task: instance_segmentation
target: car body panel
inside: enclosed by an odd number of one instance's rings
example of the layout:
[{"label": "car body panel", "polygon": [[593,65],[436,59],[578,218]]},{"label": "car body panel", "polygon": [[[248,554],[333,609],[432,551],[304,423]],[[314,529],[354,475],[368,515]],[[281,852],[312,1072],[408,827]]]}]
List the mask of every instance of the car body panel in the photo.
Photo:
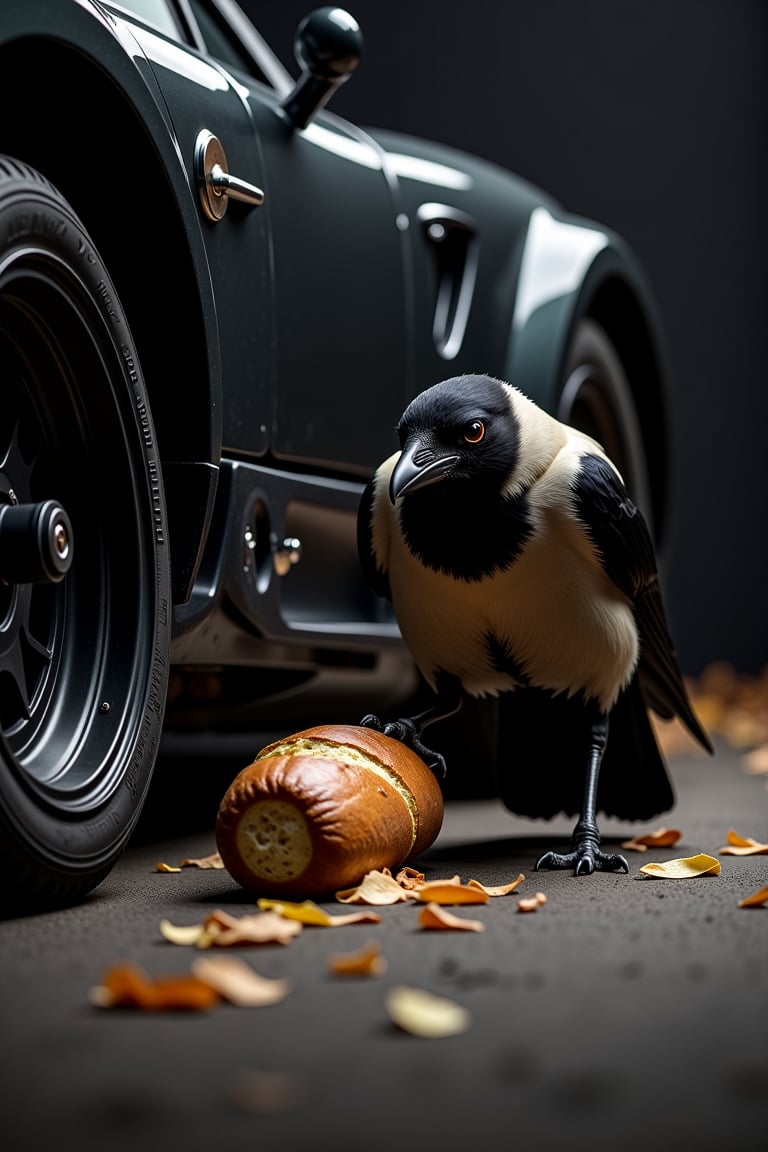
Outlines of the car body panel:
[{"label": "car body panel", "polygon": [[[639,368],[633,383],[644,435],[657,446],[663,439],[663,380],[649,295],[634,257],[607,228],[567,214],[549,194],[495,165],[436,143],[347,123],[324,108],[302,129],[289,125],[282,109],[291,81],[255,31],[233,59],[207,55],[193,12],[206,10],[212,21],[237,11],[229,0],[166,1],[172,36],[121,8],[91,0],[5,0],[0,18],[0,95],[9,107],[21,77],[37,72],[38,103],[23,101],[0,127],[0,151],[16,155],[49,176],[80,214],[113,275],[140,351],[161,452],[173,559],[173,662],[181,668],[230,667],[295,670],[297,680],[337,682],[345,657],[355,688],[374,681],[379,666],[407,693],[412,668],[389,609],[365,590],[356,557],[355,517],[362,487],[381,459],[396,447],[395,423],[412,395],[449,374],[485,372],[509,379],[549,410],[556,410],[569,342],[580,317],[593,315],[608,326],[628,366]],[[233,202],[217,223],[207,218],[200,195],[195,146],[203,129],[220,138],[230,173],[265,191],[260,207]],[[292,538],[303,538],[299,564],[284,563]],[[655,458],[657,490],[664,492],[663,459]],[[245,17],[230,20],[232,37]]]}]

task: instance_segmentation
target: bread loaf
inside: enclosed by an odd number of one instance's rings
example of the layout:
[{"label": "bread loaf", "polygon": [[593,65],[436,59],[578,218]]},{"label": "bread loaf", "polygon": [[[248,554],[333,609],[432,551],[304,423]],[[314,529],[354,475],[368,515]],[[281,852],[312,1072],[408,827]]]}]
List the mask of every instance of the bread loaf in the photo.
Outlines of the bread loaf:
[{"label": "bread loaf", "polygon": [[255,760],[238,774],[221,800],[216,825],[216,844],[226,869],[240,885],[259,894],[303,898],[326,894],[357,884],[369,870],[394,868],[424,851],[435,840],[443,821],[443,798],[437,779],[418,755],[404,744],[372,729],[357,726],[323,725],[295,733],[260,750]]}]

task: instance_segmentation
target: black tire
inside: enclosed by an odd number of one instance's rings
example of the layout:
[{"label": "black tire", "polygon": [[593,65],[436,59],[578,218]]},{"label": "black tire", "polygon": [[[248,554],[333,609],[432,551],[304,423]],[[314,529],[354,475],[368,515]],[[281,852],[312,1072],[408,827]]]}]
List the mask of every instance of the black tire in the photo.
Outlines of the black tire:
[{"label": "black tire", "polygon": [[[86,230],[61,194],[40,173],[8,157],[0,157],[0,534],[0,826],[5,876],[0,904],[14,909],[74,903],[99,884],[115,865],[135,826],[147,793],[161,733],[169,668],[170,571],[164,494],[154,431],[138,357],[116,290]],[[36,560],[34,533],[11,534],[8,523],[54,500],[72,522],[71,564],[65,574],[35,571],[31,577],[19,557]]]},{"label": "black tire", "polygon": [[564,375],[564,381],[556,415],[558,419],[587,433],[600,443],[621,473],[629,493],[644,515],[653,534],[651,488],[648,457],[632,390],[619,355],[605,330],[593,319],[583,319],[577,325],[569,348]]}]

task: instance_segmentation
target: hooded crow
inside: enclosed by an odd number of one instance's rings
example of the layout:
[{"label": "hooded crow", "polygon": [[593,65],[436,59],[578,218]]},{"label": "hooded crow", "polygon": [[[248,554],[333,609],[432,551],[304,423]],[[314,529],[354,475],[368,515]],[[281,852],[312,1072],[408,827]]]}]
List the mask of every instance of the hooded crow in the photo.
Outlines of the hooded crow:
[{"label": "hooded crow", "polygon": [[391,600],[405,645],[435,695],[434,704],[421,713],[384,724],[372,714],[361,721],[409,743],[438,771],[445,771],[444,761],[421,742],[425,727],[459,710],[463,696],[505,696],[499,711],[501,733],[499,785],[504,806],[524,816],[550,818],[560,812],[578,816],[568,852],[545,852],[535,868],[573,868],[576,875],[629,869],[623,856],[601,851],[597,811],[626,820],[646,820],[674,806],[674,793],[650,723],[648,708],[664,719],[678,718],[710,754],[713,746],[691,707],[668,630],[652,540],[644,518],[627,493],[619,473],[598,442],[547,414],[517,389],[488,375],[463,375],[446,380],[415,396],[397,424],[401,449],[382,463],[362,495],[357,523],[361,564],[374,591]]}]

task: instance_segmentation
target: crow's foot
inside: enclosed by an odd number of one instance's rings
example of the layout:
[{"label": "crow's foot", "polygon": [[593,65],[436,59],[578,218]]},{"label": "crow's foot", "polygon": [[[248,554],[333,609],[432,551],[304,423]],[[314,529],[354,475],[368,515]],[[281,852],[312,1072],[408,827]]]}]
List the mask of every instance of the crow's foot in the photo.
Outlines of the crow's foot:
[{"label": "crow's foot", "polygon": [[613,872],[622,871],[628,873],[629,867],[625,857],[617,853],[605,853],[599,847],[599,836],[578,834],[573,837],[573,850],[566,853],[546,852],[537,860],[534,869],[573,869],[576,876],[588,875],[595,871]]},{"label": "crow's foot", "polygon": [[360,726],[372,728],[407,745],[419,756],[423,759],[432,772],[440,779],[444,779],[446,774],[446,762],[442,755],[426,747],[421,741],[419,731],[413,721],[408,718],[404,718],[385,724],[375,715],[367,714],[360,722]]}]

